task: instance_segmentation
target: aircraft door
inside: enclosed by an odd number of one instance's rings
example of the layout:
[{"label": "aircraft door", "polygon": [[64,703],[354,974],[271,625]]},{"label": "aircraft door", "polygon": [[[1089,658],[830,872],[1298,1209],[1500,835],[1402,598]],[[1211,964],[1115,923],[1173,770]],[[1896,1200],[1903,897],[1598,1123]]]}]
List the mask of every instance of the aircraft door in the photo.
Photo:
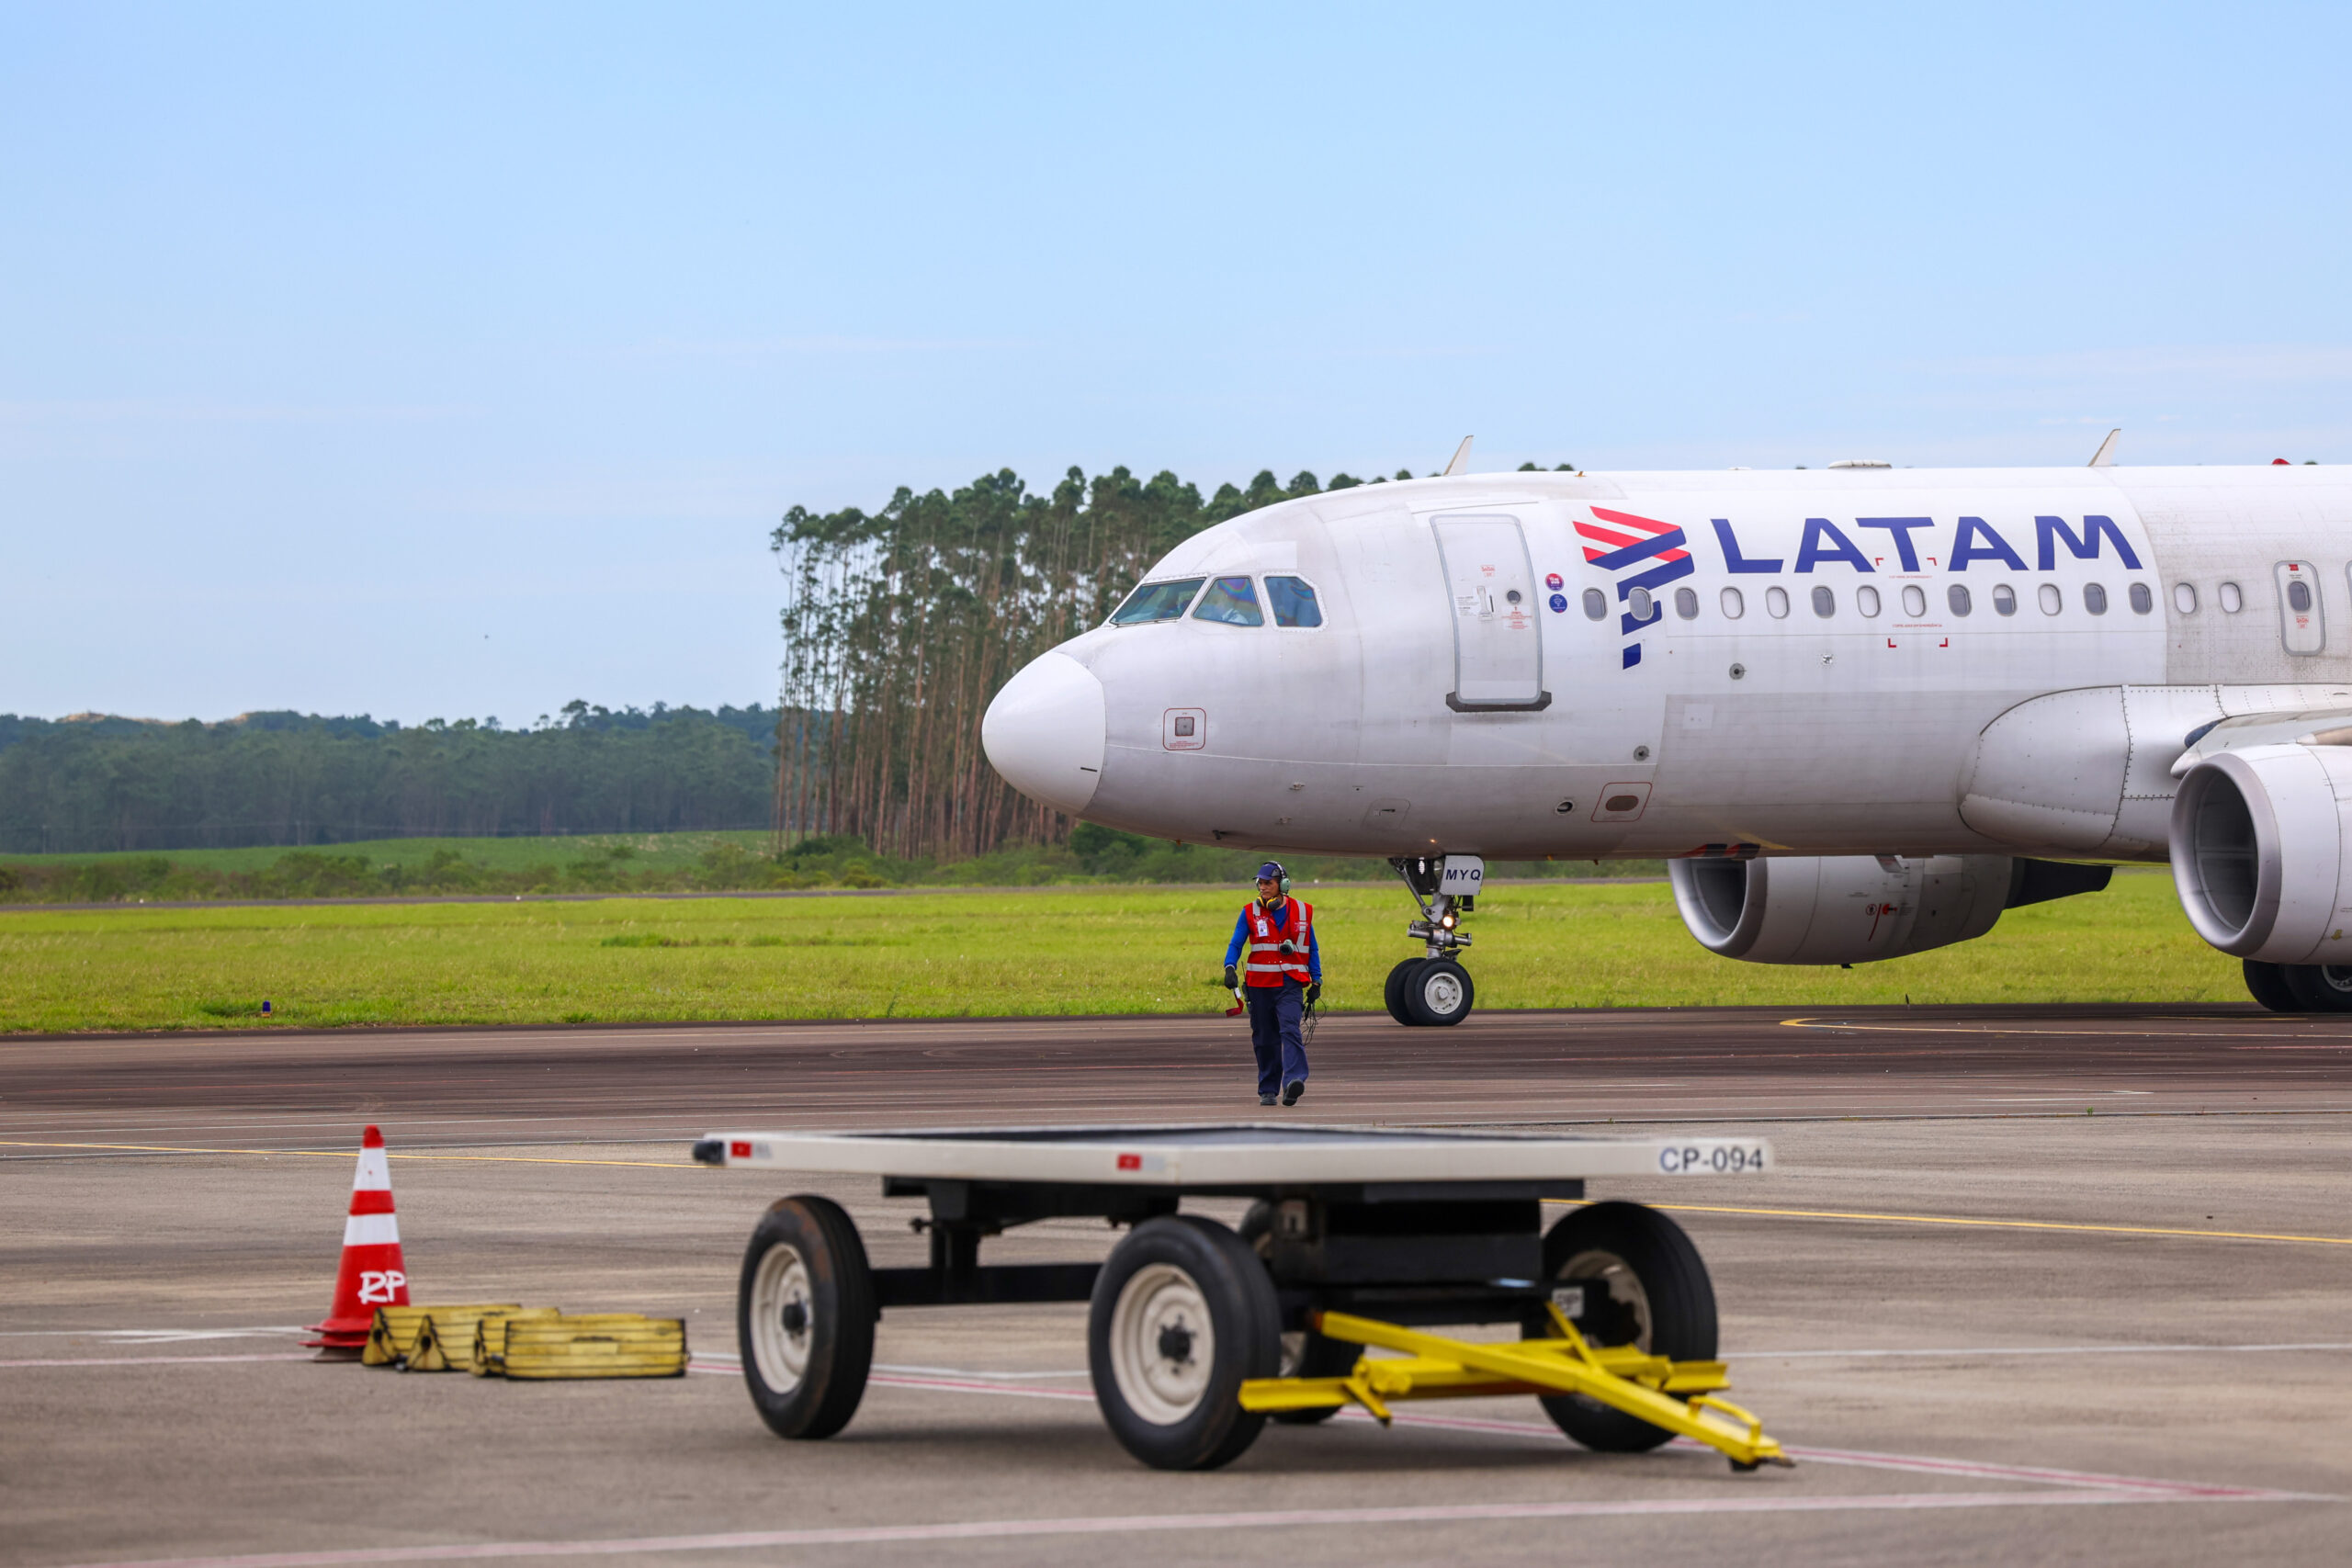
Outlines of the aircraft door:
[{"label": "aircraft door", "polygon": [[2324,614],[2319,596],[2319,576],[2310,562],[2288,561],[2277,563],[2274,572],[2279,603],[2282,639],[2289,654],[2312,655],[2324,651],[2325,640]]},{"label": "aircraft door", "polygon": [[1537,710],[1549,705],[1550,695],[1543,690],[1542,652],[1536,587],[1521,524],[1508,515],[1436,517],[1431,521],[1449,592],[1456,678],[1446,703],[1456,711]]}]

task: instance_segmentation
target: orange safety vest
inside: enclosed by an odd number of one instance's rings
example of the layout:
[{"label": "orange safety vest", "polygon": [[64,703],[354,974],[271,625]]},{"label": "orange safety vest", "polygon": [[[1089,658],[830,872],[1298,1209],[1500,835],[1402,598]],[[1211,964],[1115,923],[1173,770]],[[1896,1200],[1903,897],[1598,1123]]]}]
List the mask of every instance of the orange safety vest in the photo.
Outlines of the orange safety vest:
[{"label": "orange safety vest", "polygon": [[[1290,913],[1287,929],[1276,928],[1264,904],[1253,899],[1242,913],[1249,935],[1245,984],[1251,987],[1280,987],[1287,977],[1303,985],[1310,982],[1308,960],[1312,917],[1311,906],[1292,897],[1286,901]],[[1287,953],[1279,951],[1285,941],[1292,942],[1294,951]]]}]

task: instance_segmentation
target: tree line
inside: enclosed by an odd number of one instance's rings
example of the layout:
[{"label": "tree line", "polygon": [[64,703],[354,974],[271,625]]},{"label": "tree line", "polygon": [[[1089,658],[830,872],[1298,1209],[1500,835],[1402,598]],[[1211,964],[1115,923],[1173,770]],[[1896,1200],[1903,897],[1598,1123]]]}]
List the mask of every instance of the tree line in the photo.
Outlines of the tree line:
[{"label": "tree line", "polygon": [[322,845],[390,837],[535,835],[771,827],[780,712],[771,707],[606,709],[577,701],[535,728],[512,731],[471,719],[416,725],[271,711],[219,722],[161,723],[106,716],[55,721],[0,715],[0,852],[26,853]]},{"label": "tree line", "polygon": [[1105,618],[1154,561],[1188,536],[1250,510],[1370,481],[1302,471],[1284,483],[1270,469],[1209,493],[1165,470],[1145,480],[1125,467],[1091,478],[1076,467],[1045,492],[1007,468],[950,491],[899,489],[880,511],[790,509],[770,536],[784,579],[780,706],[609,710],[580,701],[523,730],[470,719],[417,725],[264,711],[217,723],[166,723],[99,716],[53,720],[0,715],[0,854],[324,845],[390,837],[542,835],[768,828],[775,858],[808,838],[858,842],[896,862],[956,863],[1020,845],[1064,846],[1074,824],[1010,789],[985,761],[979,720],[994,693],[1031,658]]}]

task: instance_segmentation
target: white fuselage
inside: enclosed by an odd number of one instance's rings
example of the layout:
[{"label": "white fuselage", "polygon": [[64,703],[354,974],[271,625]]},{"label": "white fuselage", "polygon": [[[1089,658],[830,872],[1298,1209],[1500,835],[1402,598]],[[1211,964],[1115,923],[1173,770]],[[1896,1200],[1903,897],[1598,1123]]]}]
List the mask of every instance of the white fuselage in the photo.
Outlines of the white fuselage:
[{"label": "white fuselage", "polygon": [[1145,581],[1288,575],[1312,584],[1320,626],[1240,626],[1182,618],[1092,629],[1035,661],[1001,693],[984,730],[991,761],[1023,793],[1102,824],[1163,838],[1276,851],[1383,855],[1464,852],[1499,858],[1674,856],[1707,851],[1817,855],[2002,852],[2162,861],[2174,761],[2197,727],[2233,715],[2343,705],[2352,686],[2352,486],[2333,468],[2200,468],[1481,475],[1354,488],[1273,506],[1195,535],[1152,569]]}]

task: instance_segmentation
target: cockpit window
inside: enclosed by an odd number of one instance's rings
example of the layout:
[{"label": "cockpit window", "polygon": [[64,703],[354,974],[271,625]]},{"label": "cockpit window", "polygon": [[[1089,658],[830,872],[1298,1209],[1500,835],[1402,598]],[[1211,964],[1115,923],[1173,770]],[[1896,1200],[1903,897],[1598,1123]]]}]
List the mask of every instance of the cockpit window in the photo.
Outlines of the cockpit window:
[{"label": "cockpit window", "polygon": [[1265,580],[1267,595],[1277,627],[1315,627],[1323,624],[1318,603],[1314,588],[1301,578],[1289,576],[1271,576]]},{"label": "cockpit window", "polygon": [[1246,575],[1219,577],[1213,580],[1193,613],[1193,618],[1237,626],[1260,626],[1264,623],[1251,579]]},{"label": "cockpit window", "polygon": [[1203,583],[1203,578],[1148,583],[1138,586],[1111,617],[1112,625],[1137,625],[1180,618]]}]

